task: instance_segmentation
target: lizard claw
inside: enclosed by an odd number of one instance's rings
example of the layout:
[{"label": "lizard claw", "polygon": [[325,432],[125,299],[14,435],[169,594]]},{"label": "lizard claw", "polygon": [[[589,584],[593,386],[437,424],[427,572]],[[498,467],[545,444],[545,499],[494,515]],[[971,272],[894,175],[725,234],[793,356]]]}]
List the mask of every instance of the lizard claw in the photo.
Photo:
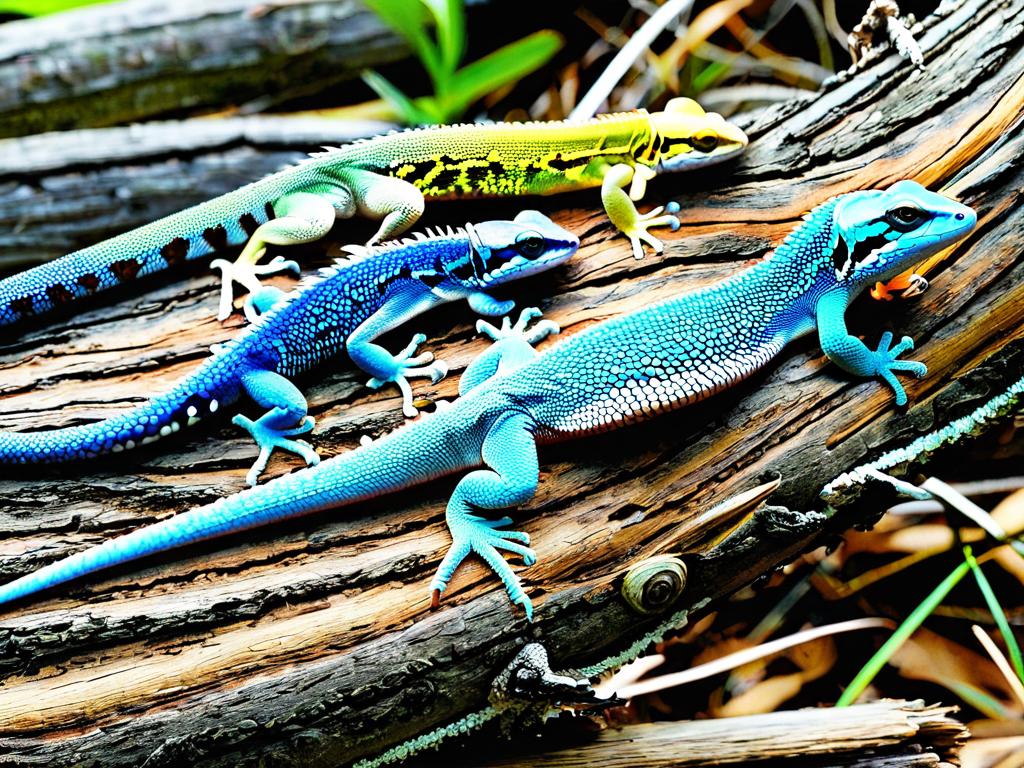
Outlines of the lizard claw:
[{"label": "lizard claw", "polygon": [[514,326],[506,315],[502,320],[502,324],[500,328],[482,319],[477,321],[476,328],[478,333],[488,336],[491,340],[496,342],[506,339],[514,338],[523,340],[532,346],[550,335],[560,333],[560,326],[553,321],[545,319],[536,324],[532,330],[527,333],[527,328],[532,321],[542,317],[542,311],[535,307],[528,307],[521,311],[518,319]]},{"label": "lizard claw", "polygon": [[408,378],[429,377],[432,384],[436,384],[447,375],[449,368],[443,361],[435,361],[432,353],[426,352],[414,356],[417,349],[427,339],[423,333],[417,333],[407,347],[394,357],[395,370],[388,376],[373,377],[367,381],[367,386],[373,389],[378,389],[388,383],[395,383],[400,389],[403,399],[403,414],[408,418],[413,418],[418,414],[418,410],[413,404],[412,390]]},{"label": "lizard claw", "polygon": [[431,606],[436,608],[453,574],[465,558],[471,553],[477,554],[498,576],[505,587],[510,599],[514,604],[522,606],[528,620],[532,622],[533,612],[532,603],[522,587],[520,581],[500,552],[505,551],[520,556],[526,566],[536,564],[536,553],[528,547],[529,537],[525,532],[497,529],[510,523],[511,519],[506,517],[493,521],[467,512],[450,512],[447,517],[452,537],[452,543],[430,585],[432,595]]},{"label": "lizard claw", "polygon": [[927,372],[927,367],[919,361],[905,360],[898,360],[900,354],[914,349],[914,343],[912,337],[904,336],[898,344],[890,347],[893,337],[893,333],[887,331],[882,335],[877,348],[873,353],[875,364],[875,374],[883,379],[894,391],[896,404],[901,407],[907,403],[907,396],[903,386],[895,376],[895,372],[905,372],[919,378],[924,376]]},{"label": "lizard claw", "polygon": [[[656,254],[663,253],[664,244],[647,230],[652,227],[668,226],[672,231],[677,231],[681,225],[679,218],[672,214],[659,215],[666,209],[660,206],[655,208],[646,214],[638,214],[630,224],[622,228],[622,232],[629,238],[634,258],[640,261],[643,257],[643,244],[649,245]],[[674,207],[678,211],[678,203]]]},{"label": "lizard claw", "polygon": [[[210,266],[221,273],[221,291],[217,319],[221,321],[225,320],[233,313],[233,287],[237,283],[252,295],[259,293],[263,288],[259,278],[263,276],[292,272],[297,275],[301,272],[297,262],[278,256],[266,264],[256,264],[238,259],[231,261],[219,258],[212,261]],[[262,258],[266,251],[265,247],[253,252],[252,261]]]},{"label": "lizard claw", "polygon": [[315,466],[320,463],[320,458],[315,449],[306,441],[289,439],[295,435],[307,433],[314,428],[315,420],[307,415],[297,426],[287,429],[282,429],[268,425],[268,417],[277,417],[273,410],[254,421],[238,413],[233,419],[233,423],[249,432],[260,449],[258,457],[246,475],[246,481],[251,486],[255,486],[261,473],[265,470],[273,450],[277,448],[297,454],[306,462],[307,466]]}]

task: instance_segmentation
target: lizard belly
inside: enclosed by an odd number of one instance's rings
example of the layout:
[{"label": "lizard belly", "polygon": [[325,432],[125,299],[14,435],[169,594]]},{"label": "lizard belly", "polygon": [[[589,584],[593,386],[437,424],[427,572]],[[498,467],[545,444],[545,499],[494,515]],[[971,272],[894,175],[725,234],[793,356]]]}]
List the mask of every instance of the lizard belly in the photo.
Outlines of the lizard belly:
[{"label": "lizard belly", "polygon": [[606,369],[596,367],[586,372],[575,371],[570,375],[583,377],[583,381],[592,383],[593,387],[581,386],[579,378],[566,384],[563,397],[552,398],[541,421],[554,439],[609,430],[702,400],[741,381],[762,367],[783,348],[783,339],[774,338],[755,345],[744,345],[721,357],[695,357],[667,362],[645,355],[640,356],[640,367],[628,372],[620,364]]}]

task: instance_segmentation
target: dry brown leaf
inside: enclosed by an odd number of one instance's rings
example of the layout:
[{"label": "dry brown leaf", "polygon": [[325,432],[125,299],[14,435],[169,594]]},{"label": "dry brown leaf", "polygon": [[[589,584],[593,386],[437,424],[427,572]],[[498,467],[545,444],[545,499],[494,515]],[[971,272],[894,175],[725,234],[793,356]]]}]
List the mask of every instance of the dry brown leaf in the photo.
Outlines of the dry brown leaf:
[{"label": "dry brown leaf", "polygon": [[[727,717],[768,712],[774,711],[787,701],[797,695],[805,684],[826,674],[832,669],[837,658],[835,643],[831,637],[824,637],[789,649],[781,655],[789,659],[800,668],[798,672],[770,677],[734,696],[723,705],[711,707],[712,714],[719,717]],[[736,675],[742,674],[742,670],[737,670]]]},{"label": "dry brown leaf", "polygon": [[[959,754],[961,768],[1008,768],[1012,766],[1018,768],[1024,764],[1024,737],[1007,737],[1003,738],[989,738],[983,739],[973,738],[966,743]],[[1016,763],[1006,763],[1008,759],[1016,760]]]},{"label": "dry brown leaf", "polygon": [[784,703],[798,694],[805,683],[805,674],[800,672],[770,678],[759,683],[752,688],[734,697],[723,705],[710,707],[711,714],[716,717],[729,717],[764,713],[774,711]]},{"label": "dry brown leaf", "polygon": [[992,511],[991,516],[1010,536],[1015,536],[1024,530],[1024,488],[1005,497]]},{"label": "dry brown leaf", "polygon": [[956,686],[966,684],[987,692],[999,701],[1008,711],[1019,711],[1007,682],[991,660],[975,651],[946,638],[928,629],[920,628],[892,657],[891,664],[899,670],[901,675],[907,678],[932,682],[955,692]]}]

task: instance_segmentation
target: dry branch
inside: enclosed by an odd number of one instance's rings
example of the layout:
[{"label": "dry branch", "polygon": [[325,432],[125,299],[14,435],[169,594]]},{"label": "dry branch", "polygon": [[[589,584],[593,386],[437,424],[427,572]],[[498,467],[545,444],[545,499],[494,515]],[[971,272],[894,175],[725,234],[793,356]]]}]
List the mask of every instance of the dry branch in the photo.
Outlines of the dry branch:
[{"label": "dry branch", "polygon": [[[636,616],[620,599],[615,580],[631,563],[659,552],[688,552],[690,582],[674,610],[696,611],[794,556],[823,534],[878,510],[854,497],[832,521],[797,511],[822,508],[818,489],[839,473],[969,411],[1022,375],[1024,355],[1024,211],[1019,206],[1024,180],[1024,35],[1024,0],[968,0],[926,20],[921,38],[926,72],[892,55],[805,98],[765,112],[749,127],[755,142],[737,166],[655,183],[650,203],[682,198],[687,222],[662,255],[636,263],[596,209],[595,194],[535,203],[583,236],[583,252],[566,270],[533,283],[526,294],[571,334],[597,320],[733,275],[782,239],[806,210],[835,194],[910,177],[960,197],[980,212],[978,231],[956,250],[920,301],[879,305],[863,299],[849,319],[872,342],[888,327],[913,335],[930,375],[908,385],[912,406],[901,411],[877,382],[854,381],[825,361],[813,339],[793,346],[753,380],[704,404],[619,433],[557,447],[542,454],[543,477],[537,498],[517,515],[539,553],[540,563],[520,571],[539,611],[533,626],[514,613],[491,575],[475,565],[460,573],[439,612],[427,611],[427,582],[449,542],[442,517],[450,480],[374,503],[206,544],[94,578],[3,614],[0,625],[0,750],[17,764],[117,766],[226,765],[334,766],[371,753],[484,706],[489,683],[527,638],[544,641],[558,667],[583,666],[617,653],[665,618]],[[71,320],[26,333],[0,354],[0,427],[18,429],[72,424],[105,416],[171,384],[240,326],[213,322],[216,286],[203,274],[85,312]],[[161,517],[241,489],[254,447],[225,421],[104,464],[0,479],[0,578],[6,579]],[[396,392],[367,393],[359,376],[338,366],[306,385],[322,455],[333,455],[400,423]],[[434,349],[458,373],[486,344],[472,337],[471,318],[464,307],[449,307],[422,323]],[[701,514],[770,474],[783,478],[771,504],[737,533],[712,546],[721,527]],[[516,204],[433,205],[429,223],[512,213]],[[451,399],[458,383],[454,376],[420,394]],[[287,457],[270,466],[277,474],[296,468]],[[409,328],[388,343],[405,342]]]},{"label": "dry branch", "polygon": [[244,104],[247,100],[313,94],[350,79],[364,68],[399,59],[408,51],[404,43],[357,0],[219,0],[215,4],[205,0],[126,0],[57,15],[9,23],[0,27],[0,138],[47,131],[125,123],[183,109]]},{"label": "dry branch", "polygon": [[257,116],[146,123],[129,126],[61,132],[0,140],[0,266],[0,270],[53,258],[228,192],[303,158],[311,148],[335,145],[389,130],[394,125],[369,121],[344,121],[303,117]]},{"label": "dry branch", "polygon": [[797,756],[805,768],[919,768],[955,764],[959,750],[968,735],[967,728],[951,717],[952,707],[927,706],[921,701],[911,702],[887,700],[843,709],[810,709],[699,721],[663,722],[606,729],[588,742],[544,752],[494,759],[455,761],[454,765],[483,768],[568,768],[599,765],[609,768],[694,768],[723,765],[774,765]]}]

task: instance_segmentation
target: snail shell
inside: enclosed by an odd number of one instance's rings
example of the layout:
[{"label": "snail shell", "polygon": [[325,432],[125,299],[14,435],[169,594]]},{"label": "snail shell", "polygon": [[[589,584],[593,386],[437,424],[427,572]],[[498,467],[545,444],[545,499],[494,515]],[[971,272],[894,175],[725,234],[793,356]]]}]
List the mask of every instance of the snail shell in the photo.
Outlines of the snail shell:
[{"label": "snail shell", "polygon": [[662,612],[675,603],[685,588],[687,579],[687,569],[685,564],[674,556],[657,556],[643,561],[633,566],[625,575],[621,591],[624,599],[630,607],[642,614],[654,614]]}]

